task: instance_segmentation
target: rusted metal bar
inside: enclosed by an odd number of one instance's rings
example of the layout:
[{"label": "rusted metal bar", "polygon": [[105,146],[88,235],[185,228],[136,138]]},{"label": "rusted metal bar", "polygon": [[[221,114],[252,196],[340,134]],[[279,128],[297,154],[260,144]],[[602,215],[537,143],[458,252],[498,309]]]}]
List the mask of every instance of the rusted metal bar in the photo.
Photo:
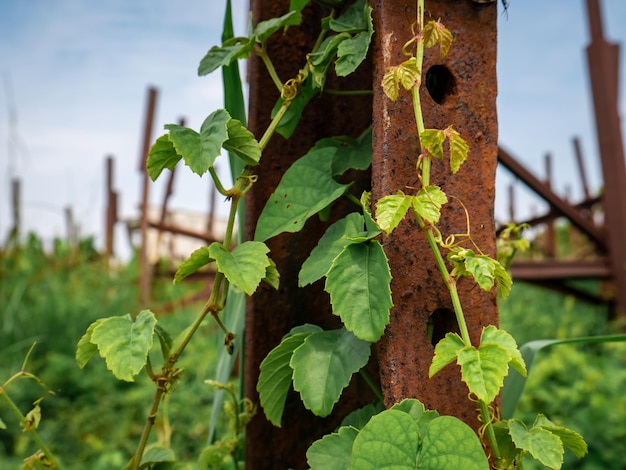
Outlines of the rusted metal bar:
[{"label": "rusted metal bar", "polygon": [[105,259],[107,263],[114,254],[114,228],[117,221],[117,201],[116,194],[113,187],[114,171],[114,161],[113,156],[109,155],[106,159],[105,167],[106,189],[106,202],[105,225]]},{"label": "rusted metal bar", "polygon": [[597,133],[604,184],[603,206],[605,218],[605,227],[607,234],[607,245],[610,250],[616,293],[616,306],[619,314],[626,315],[626,244],[622,241],[626,230],[626,169],[620,119],[618,108],[618,80],[619,45],[608,43],[604,37],[599,0],[586,0],[591,40],[587,50],[587,55],[594,106]]},{"label": "rusted metal bar", "polygon": [[579,278],[595,278],[606,279],[611,277],[611,270],[609,260],[605,257],[593,260],[587,261],[565,260],[520,261],[514,261],[511,266],[511,273],[515,279],[524,280],[533,280],[537,281],[558,279],[561,280]]},{"label": "rusted metal bar", "polygon": [[[556,240],[554,219],[549,219],[546,223],[545,233],[546,237],[544,247],[545,253],[548,258],[554,258],[556,254]],[[550,153],[545,155],[545,164],[546,178],[545,183],[550,190],[552,190],[552,158]]]},{"label": "rusted metal bar", "polygon": [[596,227],[592,221],[586,218],[573,207],[553,192],[508,152],[501,147],[498,147],[498,161],[505,167],[513,173],[529,187],[548,203],[554,211],[567,217],[571,222],[574,225],[589,237],[598,247],[600,251],[606,252],[606,245],[605,238],[602,232]]},{"label": "rusted metal bar", "polygon": [[509,212],[509,222],[514,222],[515,220],[515,188],[513,184],[509,184],[508,188],[508,192],[509,206],[508,204]]},{"label": "rusted metal bar", "polygon": [[[487,254],[495,255],[494,200],[497,156],[496,81],[497,5],[464,1],[440,0],[427,2],[428,19],[438,19],[454,33],[455,40],[447,57],[441,62],[438,49],[427,49],[423,67],[427,78],[430,74],[436,90],[422,89],[421,99],[426,127],[443,129],[451,125],[466,139],[471,150],[467,161],[456,175],[450,175],[449,167],[435,160],[430,183],[438,185],[449,195],[462,201],[470,215],[472,237]],[[387,406],[406,397],[417,397],[429,408],[460,418],[475,428],[479,427],[475,404],[467,399],[468,390],[461,381],[457,366],[448,366],[430,380],[427,373],[434,354],[434,344],[447,332],[457,329],[450,295],[435,264],[433,255],[423,234],[416,223],[406,220],[383,242],[393,275],[392,288],[394,305],[388,327],[379,347],[379,361],[381,384]],[[370,3],[374,9],[374,95],[372,189],[374,200],[415,186],[417,178],[415,167],[420,150],[410,95],[403,95],[394,103],[384,96],[380,84],[387,67],[397,65],[406,60],[401,47],[412,37],[411,22],[416,16],[415,2],[376,0]],[[462,279],[458,284],[472,340],[476,345],[484,325],[498,323],[495,293],[480,291],[470,279]],[[466,233],[465,209],[453,200],[444,208],[439,226],[443,234]],[[428,337],[429,318],[438,334]]]},{"label": "rusted metal bar", "polygon": [[[523,281],[560,294],[569,296],[573,296],[577,299],[593,305],[606,305],[612,303],[612,299],[606,296],[601,293],[597,294],[586,291],[581,289],[576,286],[567,283],[567,280],[546,280],[544,279],[537,281],[533,279]],[[547,312],[558,316],[561,312]]]},{"label": "rusted metal bar", "polygon": [[[292,327],[307,322],[330,328],[338,328],[337,318],[330,313],[329,300],[321,282],[303,289],[297,286],[298,273],[302,264],[329,224],[312,217],[302,232],[277,236],[267,241],[272,258],[281,274],[280,292],[262,286],[249,301],[246,315],[245,342],[245,396],[258,403],[257,383],[260,363]],[[295,137],[288,141],[277,135],[273,137],[264,152],[259,166],[254,168],[259,180],[246,195],[246,239],[252,238],[256,222],[265,204],[287,168],[310,149],[318,139],[332,135],[358,136],[370,125],[372,112],[371,96],[336,96],[323,95],[313,99],[300,120]],[[281,428],[272,426],[260,411],[246,428],[246,469],[307,468],[305,453],[311,443],[337,427],[346,413],[372,400],[373,396],[362,380],[357,376],[343,393],[340,403],[329,417],[322,420],[305,410],[298,395],[290,394],[287,400]],[[294,76],[304,64],[320,30],[320,20],[330,11],[313,2],[303,10],[303,24],[297,28],[290,28],[287,35],[277,35],[268,41],[267,50],[283,83]],[[260,59],[252,58],[248,65],[250,92],[249,128],[259,138],[270,123],[270,113],[280,95]],[[329,76],[326,85],[328,89],[350,90],[371,88],[371,65],[364,64],[348,81]],[[290,2],[286,0],[251,0],[253,22],[280,16],[288,11]],[[349,206],[338,207],[334,205],[329,223],[344,216]],[[354,195],[369,187],[369,174],[354,186]]]},{"label": "rusted metal bar", "polygon": [[140,231],[141,229],[141,243],[139,251],[139,304],[140,308],[147,306],[150,300],[151,294],[151,266],[148,257],[147,249],[148,237],[148,220],[149,198],[150,179],[146,167],[146,163],[151,144],[153,124],[157,97],[157,88],[151,87],[148,90],[146,111],[143,136],[143,143],[140,158],[139,168],[143,177],[142,182]]},{"label": "rusted metal bar", "polygon": [[162,232],[166,232],[178,235],[180,235],[204,241],[204,242],[211,243],[217,241],[221,241],[215,238],[211,233],[203,232],[199,232],[192,230],[186,229],[172,224],[157,222],[148,221],[148,227],[157,229]]},{"label": "rusted metal bar", "polygon": [[581,148],[580,141],[577,136],[572,139],[577,166],[585,200],[589,200],[591,198],[587,179],[586,172],[584,165],[584,161]]},{"label": "rusted metal bar", "polygon": [[[542,215],[537,216],[521,221],[516,221],[517,224],[527,224],[533,226],[546,223],[547,221],[552,220],[560,216],[552,211],[550,211]],[[602,196],[597,196],[588,200],[582,201],[577,204],[576,203],[573,207],[585,214],[589,212],[589,209],[598,204],[602,201]],[[496,233],[499,234],[504,228],[504,226],[499,226]]]}]

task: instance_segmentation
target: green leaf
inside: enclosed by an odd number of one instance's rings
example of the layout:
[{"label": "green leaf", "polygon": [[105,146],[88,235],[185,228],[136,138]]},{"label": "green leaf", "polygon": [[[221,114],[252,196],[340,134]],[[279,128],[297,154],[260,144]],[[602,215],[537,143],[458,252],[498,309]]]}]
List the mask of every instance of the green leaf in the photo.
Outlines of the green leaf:
[{"label": "green leaf", "polygon": [[579,459],[585,456],[588,451],[588,447],[583,437],[578,433],[570,429],[552,424],[553,425],[541,425],[542,428],[559,437],[563,445],[569,448]]},{"label": "green leaf", "polygon": [[280,287],[280,274],[278,270],[274,261],[268,258],[270,263],[266,269],[265,276],[263,280],[276,290]]},{"label": "green leaf", "polygon": [[512,286],[512,279],[510,274],[502,264],[498,261],[495,265],[494,273],[497,283],[497,294],[500,299],[506,299],[510,293]]},{"label": "green leaf", "polygon": [[266,270],[271,264],[267,255],[269,249],[264,243],[256,241],[248,241],[236,246],[232,251],[228,251],[221,243],[217,242],[212,243],[209,248],[209,254],[216,262],[219,271],[223,273],[230,283],[236,286],[242,290],[248,295],[252,295],[262,280],[265,278]]},{"label": "green leaf", "polygon": [[341,34],[341,32],[356,33],[369,30],[368,19],[371,13],[371,7],[367,5],[365,0],[358,0],[347,9],[345,11],[342,15],[335,19],[331,19],[329,23],[330,29]]},{"label": "green leaf", "polygon": [[363,61],[366,58],[373,32],[364,31],[357,34],[353,37],[340,42],[337,49],[337,59],[335,65],[335,69],[337,76],[344,77],[354,72]]},{"label": "green leaf", "polygon": [[521,374],[525,377],[527,373],[525,364],[521,353],[518,348],[515,340],[511,334],[504,330],[499,329],[495,326],[489,325],[482,330],[480,344],[495,344],[506,350],[510,357],[510,365]]},{"label": "green leaf", "polygon": [[321,328],[308,324],[305,328],[300,327],[299,332],[293,332],[282,340],[265,358],[260,365],[260,374],[256,388],[259,393],[260,402],[266,417],[273,425],[280,427],[286,399],[292,380],[293,370],[289,364],[294,350],[299,347],[312,332],[321,331]]},{"label": "green leaf", "polygon": [[415,422],[417,424],[420,437],[420,442],[422,441],[426,430],[430,422],[439,416],[439,412],[432,410],[426,410],[423,404],[418,399],[405,399],[400,402],[393,405],[391,409],[402,411],[408,414]]},{"label": "green leaf", "polygon": [[351,455],[353,443],[358,434],[358,430],[350,426],[341,426],[337,432],[327,435],[313,443],[306,452],[307,462],[311,470],[350,470]]},{"label": "green leaf", "polygon": [[305,340],[303,344],[295,350],[289,364],[293,370],[293,381],[294,389],[300,393],[304,406],[318,416],[324,417],[329,415],[344,389],[349,383],[353,374],[367,364],[370,354],[370,344],[365,341],[361,340],[345,329],[322,331],[310,334]]},{"label": "green leaf", "polygon": [[339,220],[330,226],[328,228],[308,257],[303,264],[299,274],[298,283],[300,287],[310,284],[318,280],[327,274],[331,267],[333,261],[344,249],[351,241],[345,237],[350,236],[355,236],[362,232],[364,224],[363,216],[355,212]]},{"label": "green leaf", "polygon": [[481,443],[474,431],[468,426],[457,418],[449,416],[442,416],[434,419],[429,423],[424,434],[422,449],[416,466],[421,470],[489,470],[489,464]]},{"label": "green leaf", "polygon": [[7,427],[3,420],[0,417],[0,430],[4,430],[8,428]]},{"label": "green leaf", "polygon": [[390,310],[392,306],[391,292],[390,288],[391,276],[390,270],[386,256],[379,242],[374,240],[365,243],[348,245],[335,259],[327,275],[325,290],[329,293],[334,314],[339,315],[347,329],[363,340],[375,342],[383,335],[386,326],[389,322]]},{"label": "green leaf", "polygon": [[241,122],[235,119],[230,119],[227,123],[227,128],[228,138],[223,144],[223,148],[238,155],[247,165],[255,165],[259,162],[262,152],[258,142],[247,128],[243,126]]},{"label": "green leaf", "polygon": [[346,33],[341,33],[327,38],[324,40],[317,51],[309,54],[307,58],[314,85],[319,89],[323,89],[325,84],[328,69],[336,55],[338,46],[341,42],[351,38],[350,34]]},{"label": "green leaf", "polygon": [[290,3],[290,11],[297,11],[299,12],[310,3],[310,0],[291,0]]},{"label": "green leaf", "polygon": [[500,453],[501,459],[508,463],[507,469],[516,468],[520,468],[512,466],[512,464],[517,462],[522,458],[521,450],[516,447],[509,433],[508,424],[504,421],[497,421],[493,423],[493,429]]},{"label": "green leaf", "polygon": [[411,206],[415,214],[430,223],[434,224],[438,223],[441,213],[441,207],[447,202],[447,198],[444,192],[437,186],[432,185],[430,186],[420,188],[417,194],[411,198]]},{"label": "green leaf", "polygon": [[154,182],[165,168],[172,170],[182,157],[176,151],[173,144],[170,140],[168,133],[158,138],[151,148],[146,162],[148,174]]},{"label": "green leaf", "polygon": [[153,313],[148,310],[142,310],[134,322],[129,314],[101,319],[93,329],[91,336],[91,342],[98,346],[99,354],[105,359],[107,367],[118,379],[130,382],[134,381],[134,377],[140,372],[146,363],[148,353],[152,345],[156,319]]},{"label": "green leaf", "polygon": [[364,170],[371,166],[372,156],[372,129],[370,125],[357,139],[346,136],[339,136],[321,139],[316,143],[312,150],[317,150],[329,147],[335,148],[336,152],[333,161],[332,172],[333,176],[339,176],[349,169]]},{"label": "green leaf", "polygon": [[341,422],[341,426],[349,426],[358,430],[362,429],[369,421],[372,417],[385,409],[384,405],[378,400],[377,401],[355,410],[348,414]]},{"label": "green leaf", "polygon": [[140,468],[147,468],[151,465],[156,464],[160,462],[172,462],[176,460],[174,452],[171,448],[165,447],[155,446],[150,448],[142,455],[141,461]]},{"label": "green leaf", "polygon": [[451,127],[449,127],[444,131],[449,141],[450,151],[450,165],[452,174],[456,174],[467,158],[469,151],[469,147],[465,141],[460,135],[460,134]]},{"label": "green leaf", "polygon": [[164,361],[168,360],[173,342],[170,334],[160,325],[157,322],[155,325],[155,332],[159,341],[161,348],[162,354]]},{"label": "green leaf", "polygon": [[353,444],[351,466],[351,470],[379,470],[383,469],[404,470],[415,470],[418,447],[418,426],[408,413],[396,410],[386,410],[372,418],[356,437]]},{"label": "green leaf", "polygon": [[412,57],[398,66],[395,66],[388,68],[383,77],[381,85],[385,94],[393,101],[398,100],[400,84],[407,91],[413,88],[419,79],[420,77],[420,69],[418,68],[416,59]]},{"label": "green leaf", "polygon": [[229,66],[238,60],[246,58],[254,46],[254,42],[247,38],[237,37],[239,38],[232,38],[224,43],[221,47],[217,46],[213,46],[201,60],[198,69],[198,76],[204,76],[209,74],[221,67]]},{"label": "green leaf", "polygon": [[289,26],[296,26],[300,24],[302,20],[302,14],[298,11],[290,11],[290,12],[280,17],[260,22],[256,27],[253,33],[254,39],[258,42],[265,42],[270,36],[283,27],[287,28]]},{"label": "green leaf", "polygon": [[429,371],[429,377],[433,377],[439,371],[449,364],[457,360],[458,354],[465,346],[465,345],[461,337],[456,333],[448,332],[444,338],[439,341],[435,347],[435,353]]},{"label": "green leaf", "polygon": [[444,130],[434,129],[425,129],[420,135],[420,143],[422,147],[422,151],[426,150],[432,156],[439,159],[443,159],[443,142],[445,141],[446,135]]},{"label": "green leaf", "polygon": [[398,191],[395,195],[386,196],[377,201],[376,206],[376,221],[381,230],[388,235],[397,227],[401,220],[403,220],[410,206],[411,206],[412,198],[406,196],[402,191]]},{"label": "green leaf", "polygon": [[520,420],[512,419],[507,421],[511,437],[517,448],[524,450],[531,454],[534,458],[546,466],[553,469],[560,469],[562,465],[564,449],[560,438],[556,435],[547,430],[540,427],[534,427],[529,430]]},{"label": "green leaf", "polygon": [[494,274],[496,261],[484,255],[478,255],[476,256],[472,250],[466,250],[465,259],[465,267],[467,271],[475,280],[482,290],[488,291],[492,289],[495,281],[495,276]]},{"label": "green leaf", "polygon": [[469,390],[473,393],[481,400],[490,403],[494,400],[503,384],[504,378],[508,373],[508,364],[510,357],[507,351],[498,345],[494,344],[481,344],[478,349],[472,346],[467,346],[458,352],[458,362],[461,367],[463,381],[468,385]]},{"label": "green leaf", "polygon": [[270,197],[258,220],[254,240],[264,241],[282,232],[295,232],[301,229],[307,219],[324,208],[343,194],[347,186],[336,182],[332,177],[332,165],[335,149],[330,147],[311,151],[299,159],[286,171],[274,193]]},{"label": "green leaf", "polygon": [[209,247],[204,246],[191,253],[189,257],[181,263],[176,272],[174,278],[174,283],[178,283],[188,276],[196,272],[206,265],[214,261],[209,252]]},{"label": "green leaf", "polygon": [[[314,87],[313,79],[310,75],[304,82],[301,87],[300,93],[291,101],[289,107],[276,128],[276,132],[286,139],[290,138],[298,124],[305,107],[313,97],[320,91]],[[285,101],[280,97],[272,110],[271,117],[274,118]]]},{"label": "green leaf", "polygon": [[80,339],[77,345],[77,350],[75,356],[78,365],[82,369],[98,350],[97,345],[92,342],[92,338],[93,330],[105,319],[99,319],[90,324],[84,335]]},{"label": "green leaf", "polygon": [[185,160],[187,165],[195,172],[200,175],[213,166],[215,160],[221,153],[222,145],[228,140],[228,122],[232,119],[227,111],[223,109],[219,109],[210,114],[203,123],[200,130],[201,152],[198,156],[194,154],[193,159]]},{"label": "green leaf", "polygon": [[422,33],[424,37],[424,47],[428,48],[432,47],[438,43],[440,47],[440,59],[445,58],[453,41],[453,37],[449,30],[442,24],[438,21],[430,20],[424,27]]}]

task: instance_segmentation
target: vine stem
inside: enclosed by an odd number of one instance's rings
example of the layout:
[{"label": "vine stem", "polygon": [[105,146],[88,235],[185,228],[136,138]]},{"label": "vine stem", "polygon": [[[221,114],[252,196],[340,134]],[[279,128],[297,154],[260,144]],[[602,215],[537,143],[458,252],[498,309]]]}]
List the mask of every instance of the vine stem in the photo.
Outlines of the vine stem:
[{"label": "vine stem", "polygon": [[[217,272],[209,299],[190,327],[176,350],[170,355],[162,369],[160,377],[167,383],[175,379],[175,365],[195,333],[201,325],[208,314],[212,314],[215,320],[226,335],[231,334],[219,318],[219,313],[223,308],[224,304],[220,295],[222,283],[226,280],[223,273]],[[252,183],[252,167],[246,166],[238,178],[233,188],[229,190],[224,190],[224,194],[231,198],[231,203],[225,236],[223,243],[227,248],[232,244],[233,233],[238,203]],[[162,383],[157,385],[151,408],[145,423],[139,443],[130,466],[131,470],[137,470],[146,447],[161,401],[166,390]],[[291,102],[285,101],[258,142],[262,152],[265,149]]]},{"label": "vine stem", "polygon": [[37,445],[48,461],[50,462],[51,468],[56,468],[60,470],[63,470],[63,466],[57,460],[42,439],[34,427],[32,427],[20,410],[6,392],[4,385],[0,389],[0,395],[11,410],[17,417],[24,430],[27,430],[33,440]]},{"label": "vine stem", "polygon": [[[431,228],[427,228],[426,236],[438,268],[448,289],[459,328],[461,333],[461,337],[465,345],[471,347],[472,345],[457,287],[456,281],[450,274]],[[412,101],[418,135],[420,139],[420,146],[423,150],[425,145],[421,145],[421,136],[425,128],[419,92],[421,86],[424,51],[424,40],[421,34],[424,27],[424,0],[417,0],[417,19],[418,31],[416,51],[416,64],[419,72],[417,81],[412,89]],[[491,421],[488,405],[483,400],[479,400],[481,418],[486,428],[487,436],[494,457],[497,461],[501,460],[501,456]],[[422,165],[421,169],[422,185],[426,188],[430,183],[431,161],[432,157],[426,151],[422,156]],[[418,223],[424,228],[423,220]]]}]

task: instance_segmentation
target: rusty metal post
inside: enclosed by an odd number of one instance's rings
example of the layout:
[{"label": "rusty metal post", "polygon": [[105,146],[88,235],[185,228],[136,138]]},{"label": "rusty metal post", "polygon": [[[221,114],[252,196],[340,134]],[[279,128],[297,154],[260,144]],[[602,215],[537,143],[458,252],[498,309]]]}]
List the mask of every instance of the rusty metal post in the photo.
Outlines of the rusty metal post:
[{"label": "rusty metal post", "polygon": [[509,207],[508,205],[509,213],[509,222],[515,222],[515,188],[514,184],[509,184],[508,189]]},{"label": "rusty metal post", "polygon": [[[338,328],[337,318],[330,313],[329,300],[321,281],[306,289],[298,288],[297,280],[300,267],[328,225],[313,216],[302,232],[280,235],[269,240],[270,256],[276,263],[281,276],[281,286],[278,292],[263,285],[249,301],[246,318],[245,357],[245,395],[258,403],[256,387],[260,363],[270,351],[292,327],[308,322],[327,328]],[[293,138],[288,141],[278,135],[274,136],[265,150],[260,164],[255,170],[259,178],[246,197],[246,238],[251,239],[258,218],[266,202],[288,167],[311,148],[318,139],[333,135],[358,136],[371,124],[371,96],[344,96],[340,98],[325,95],[313,99],[305,111]],[[325,419],[316,418],[304,408],[298,395],[288,396],[281,428],[274,428],[265,418],[262,412],[258,413],[246,429],[246,469],[307,468],[305,453],[311,443],[340,424],[342,416],[335,412]],[[301,27],[290,28],[287,35],[277,35],[268,41],[268,52],[283,83],[294,76],[306,62],[306,55],[312,47],[319,32],[320,19],[330,12],[317,4],[312,4],[303,11],[304,19]],[[259,139],[270,122],[270,113],[280,95],[261,61],[253,58],[248,67],[250,90],[249,127]],[[370,401],[373,397],[361,379],[356,377],[350,387],[343,392],[340,404],[335,408],[347,412]],[[251,0],[251,6],[254,23],[285,14],[289,8],[290,0]],[[358,73],[348,80],[339,81],[330,76],[325,87],[336,89],[371,89],[371,67],[364,64]],[[341,218],[346,213],[333,205],[331,221]],[[357,184],[355,194],[369,187],[369,174],[366,182]]]},{"label": "rusty metal post", "polygon": [[[556,255],[556,245],[555,222],[554,217],[550,217],[546,223],[545,230],[545,234],[544,251],[547,258],[554,258]],[[552,191],[552,159],[551,154],[547,153],[544,158],[546,175],[545,182],[546,186]],[[552,212],[551,208],[549,212]]]},{"label": "rusty metal post", "polygon": [[21,219],[21,180],[17,177],[12,179],[11,184],[11,203],[12,209],[13,225],[10,232],[10,240],[13,242],[18,243],[21,232],[21,228],[22,224]]},{"label": "rusty metal post", "polygon": [[140,221],[141,239],[139,258],[139,303],[140,307],[146,307],[149,302],[151,294],[151,266],[149,261],[147,252],[149,195],[150,179],[146,167],[146,163],[151,144],[151,139],[157,96],[158,93],[156,88],[150,87],[148,91],[146,112],[144,125],[143,142],[140,158],[139,168],[142,175],[141,219]]},{"label": "rusty metal post", "polygon": [[614,278],[617,313],[626,316],[626,246],[623,242],[623,237],[626,232],[626,196],[624,192],[626,185],[626,169],[620,119],[618,108],[619,60],[619,45],[608,43],[604,37],[599,0],[586,0],[588,14],[591,40],[587,50],[587,54],[595,115],[598,142],[604,182],[603,206],[605,218],[605,226]]},{"label": "rusty metal post", "polygon": [[[443,129],[451,125],[467,140],[471,150],[468,160],[456,175],[450,175],[449,167],[437,161],[433,163],[431,183],[441,186],[451,200],[442,213],[440,228],[443,234],[467,233],[464,209],[455,199],[462,201],[470,214],[472,237],[485,253],[495,256],[494,196],[497,156],[496,79],[497,3],[478,3],[473,1],[429,0],[426,9],[428,19],[440,20],[456,36],[448,57],[440,62],[438,49],[426,50],[423,71],[436,88],[430,92],[423,88],[421,95],[426,127]],[[417,397],[429,408],[458,417],[477,429],[479,425],[475,404],[467,399],[468,389],[461,381],[458,366],[450,365],[430,380],[427,376],[434,352],[434,345],[445,333],[458,329],[448,291],[438,271],[425,237],[416,224],[404,220],[384,243],[393,275],[392,288],[394,305],[390,323],[380,344],[379,361],[381,383],[387,406],[406,397]],[[385,69],[406,60],[401,51],[403,44],[412,37],[411,24],[416,15],[416,3],[396,0],[376,0],[371,3],[374,8],[374,96],[372,190],[374,200],[417,185],[415,165],[420,152],[410,95],[404,94],[396,103],[386,99],[380,86]],[[462,279],[458,284],[472,340],[477,345],[482,326],[498,323],[495,293],[480,291],[470,279]],[[429,321],[433,323],[435,332],[431,340],[426,332]]]},{"label": "rusty metal post", "polygon": [[591,195],[590,195],[586,172],[584,164],[584,160],[581,148],[580,141],[578,137],[573,137],[572,142],[574,149],[575,157],[580,179],[585,201],[591,199]]},{"label": "rusty metal post", "polygon": [[105,225],[105,260],[108,265],[110,259],[114,254],[114,228],[117,221],[117,195],[113,187],[114,173],[114,161],[113,156],[109,155],[106,159],[105,167],[106,189],[106,202]]}]

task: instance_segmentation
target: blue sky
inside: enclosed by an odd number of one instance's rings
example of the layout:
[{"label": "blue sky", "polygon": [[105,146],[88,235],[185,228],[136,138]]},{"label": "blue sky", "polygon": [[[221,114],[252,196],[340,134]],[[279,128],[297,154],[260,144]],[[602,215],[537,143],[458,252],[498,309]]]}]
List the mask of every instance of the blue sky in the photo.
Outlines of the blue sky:
[{"label": "blue sky", "polygon": [[[137,170],[147,86],[154,85],[160,90],[153,138],[161,134],[163,125],[185,117],[189,126],[197,129],[207,114],[222,106],[220,74],[199,78],[196,74],[197,64],[211,46],[219,43],[224,4],[222,0],[109,0],[102,2],[70,0],[26,0],[18,2],[0,1],[0,48],[2,84],[0,91],[0,239],[3,243],[10,227],[9,193],[11,176],[22,178],[24,231],[35,230],[46,238],[65,235],[63,208],[71,205],[83,235],[94,234],[101,246],[104,197],[104,160],[110,154],[116,157],[115,187],[121,192],[120,210],[122,217],[136,217],[141,185]],[[563,194],[569,184],[574,201],[582,196],[574,164],[571,136],[580,135],[592,189],[598,190],[601,182],[584,49],[588,40],[584,0],[510,0],[509,12],[499,17],[498,97],[500,142],[539,176],[543,174],[545,152],[553,153],[554,190]],[[203,211],[208,209],[208,181],[181,170],[178,174],[171,207]],[[621,0],[602,1],[606,35],[610,40],[623,41],[626,37],[626,3]],[[499,172],[496,216],[506,218],[506,188],[512,178],[505,172]],[[542,203],[533,201],[518,183],[519,215],[542,211]],[[233,0],[238,31],[246,30],[247,0]],[[160,202],[164,183],[157,183],[152,190],[152,203]],[[226,174],[225,160],[220,171]],[[625,102],[620,95],[622,112]]]}]

